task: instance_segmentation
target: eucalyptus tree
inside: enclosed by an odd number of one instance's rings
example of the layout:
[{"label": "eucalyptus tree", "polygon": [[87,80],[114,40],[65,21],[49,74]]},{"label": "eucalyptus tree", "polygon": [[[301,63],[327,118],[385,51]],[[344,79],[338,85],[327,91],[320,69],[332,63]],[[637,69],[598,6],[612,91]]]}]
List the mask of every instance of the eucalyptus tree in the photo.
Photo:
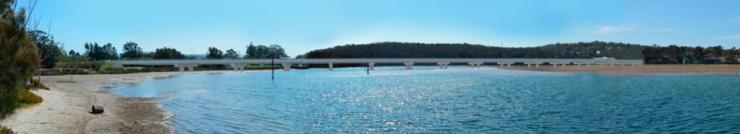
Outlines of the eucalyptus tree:
[{"label": "eucalyptus tree", "polygon": [[229,59],[237,59],[239,58],[239,54],[233,49],[229,49],[225,52],[224,57],[224,58]]},{"label": "eucalyptus tree", "polygon": [[139,47],[137,43],[133,42],[128,42],[124,44],[123,49],[123,53],[121,54],[121,58],[124,59],[141,59],[144,55],[144,53],[141,47]]},{"label": "eucalyptus tree", "polygon": [[207,59],[223,59],[224,57],[224,55],[222,51],[214,47],[209,47],[206,56]]}]

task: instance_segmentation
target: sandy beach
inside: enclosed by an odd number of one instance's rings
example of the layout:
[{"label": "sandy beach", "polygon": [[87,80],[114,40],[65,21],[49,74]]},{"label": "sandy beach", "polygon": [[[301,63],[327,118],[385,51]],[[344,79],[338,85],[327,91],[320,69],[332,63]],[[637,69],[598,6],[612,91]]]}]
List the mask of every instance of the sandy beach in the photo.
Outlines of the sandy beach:
[{"label": "sandy beach", "polygon": [[539,68],[532,66],[533,67],[521,66],[516,66],[509,68],[519,70],[544,71],[569,72],[591,72],[614,73],[740,73],[740,65],[707,65],[700,64],[696,65],[651,65],[629,66],[630,65],[622,66],[618,65],[612,66],[607,65],[599,66],[593,65],[588,67],[586,66],[577,66],[573,65],[553,67],[554,66],[540,66]]},{"label": "sandy beach", "polygon": [[[50,90],[33,90],[33,92],[45,99],[42,103],[27,108],[19,109],[11,116],[3,120],[0,124],[8,127],[20,134],[70,134],[93,133],[97,134],[102,133],[172,133],[171,127],[167,126],[164,122],[167,117],[159,105],[154,102],[155,98],[129,98],[115,95],[107,91],[106,87],[125,84],[130,84],[148,79],[162,77],[167,77],[182,73],[176,72],[158,72],[154,73],[78,75],[46,76],[41,77],[43,83],[50,87]],[[101,105],[105,106],[105,112],[101,114],[90,114],[92,104]]]}]

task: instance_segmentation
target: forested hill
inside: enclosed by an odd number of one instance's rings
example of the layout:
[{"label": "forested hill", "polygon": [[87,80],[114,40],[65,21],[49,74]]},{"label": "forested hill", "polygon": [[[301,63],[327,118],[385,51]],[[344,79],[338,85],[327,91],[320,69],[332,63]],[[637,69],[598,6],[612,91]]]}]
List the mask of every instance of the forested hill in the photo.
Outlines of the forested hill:
[{"label": "forested hill", "polygon": [[528,47],[516,48],[487,46],[475,44],[459,43],[438,43],[434,44],[416,43],[390,42],[384,42],[365,44],[352,44],[311,51],[304,55],[305,58],[578,58],[613,57],[619,59],[643,59],[642,51],[646,46],[634,44],[611,42],[594,41],[595,42],[564,43],[550,44],[537,47]]}]

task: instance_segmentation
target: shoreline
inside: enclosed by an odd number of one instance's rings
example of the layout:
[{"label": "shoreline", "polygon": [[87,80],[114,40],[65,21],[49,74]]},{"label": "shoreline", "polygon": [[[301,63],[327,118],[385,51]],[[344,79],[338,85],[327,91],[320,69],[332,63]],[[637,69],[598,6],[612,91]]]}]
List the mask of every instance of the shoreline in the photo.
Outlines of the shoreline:
[{"label": "shoreline", "polygon": [[[25,108],[19,109],[13,114],[0,122],[3,125],[20,134],[27,133],[40,134],[49,133],[60,134],[73,133],[173,133],[175,129],[166,123],[169,115],[163,109],[160,104],[155,103],[157,98],[142,98],[121,96],[110,92],[109,87],[133,84],[146,80],[168,78],[177,75],[210,72],[223,72],[221,71],[197,71],[195,72],[157,72],[122,74],[97,74],[75,75],[41,76],[42,82],[48,86],[51,90],[33,90],[31,91],[45,99],[42,103]],[[105,112],[101,114],[89,114],[91,105],[104,105]]]},{"label": "shoreline", "polygon": [[502,68],[505,69],[517,70],[538,71],[561,72],[586,72],[609,73],[724,73],[731,74],[740,73],[740,65],[732,65],[724,64],[716,65],[694,64],[682,64],[669,65],[665,64],[657,65],[650,64],[652,65],[645,65],[633,66],[625,65],[627,66],[613,65],[615,66],[603,65],[604,66],[593,65],[589,67],[585,66],[577,66],[573,65],[553,67],[554,66],[540,66],[539,68],[532,66],[533,67],[521,66],[517,66]]}]

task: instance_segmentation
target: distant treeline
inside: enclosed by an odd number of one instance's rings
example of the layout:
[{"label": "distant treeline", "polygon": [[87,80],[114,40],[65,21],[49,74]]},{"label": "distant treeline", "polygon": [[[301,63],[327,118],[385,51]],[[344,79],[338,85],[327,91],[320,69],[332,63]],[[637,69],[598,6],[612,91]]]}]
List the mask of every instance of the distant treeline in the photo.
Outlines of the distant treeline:
[{"label": "distant treeline", "polygon": [[[195,59],[197,57],[187,56],[174,48],[165,47],[155,49],[154,51],[146,52],[140,47],[138,43],[132,42],[124,43],[122,53],[118,54],[118,49],[111,43],[107,43],[103,45],[96,43],[84,43],[85,52],[79,52],[72,50],[66,51],[61,47],[59,42],[55,41],[52,36],[43,31],[36,30],[28,32],[39,52],[42,68],[82,68],[95,69],[102,65],[99,61],[114,60],[132,60],[155,59]],[[288,57],[283,48],[278,45],[255,45],[251,43],[246,47],[245,55],[241,57],[235,49],[229,49],[224,52],[219,49],[214,47],[210,47],[205,51],[207,59],[245,59],[276,58],[284,58]]]},{"label": "distant treeline", "polygon": [[644,56],[644,60],[646,64],[737,64],[740,57],[740,52],[737,48],[723,49],[722,46],[716,46],[704,48],[699,46],[695,47],[686,47],[682,46],[670,45],[671,46],[664,47],[656,46],[646,47],[643,52]]},{"label": "distant treeline", "polygon": [[647,46],[616,42],[592,41],[594,42],[562,43],[551,44],[535,47],[525,47],[517,48],[486,46],[477,44],[457,43],[438,43],[434,44],[416,43],[392,42],[384,42],[365,44],[352,44],[311,51],[301,57],[308,58],[576,58],[583,59],[599,57],[612,57],[618,59],[643,59],[642,50]]}]

